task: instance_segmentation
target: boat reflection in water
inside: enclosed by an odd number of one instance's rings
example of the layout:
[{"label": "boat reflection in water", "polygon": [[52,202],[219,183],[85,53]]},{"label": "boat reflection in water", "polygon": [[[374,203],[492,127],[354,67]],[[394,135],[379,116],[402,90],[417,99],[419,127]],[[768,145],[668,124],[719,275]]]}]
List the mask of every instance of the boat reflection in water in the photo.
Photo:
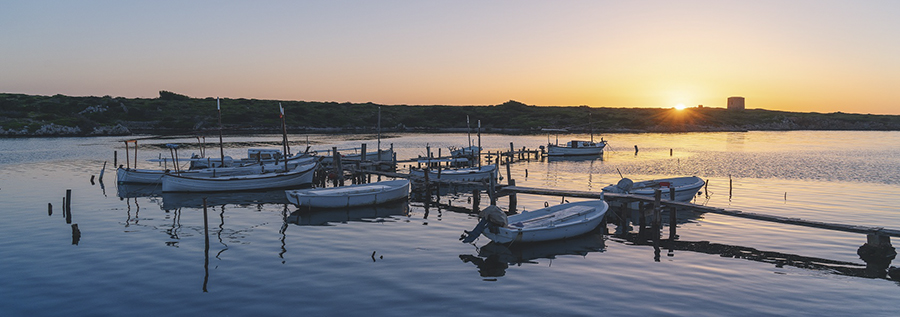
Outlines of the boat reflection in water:
[{"label": "boat reflection in water", "polygon": [[564,156],[546,156],[548,163],[567,162],[582,162],[598,160],[596,161],[603,161],[604,159],[603,154],[594,154],[592,155],[586,155]]},{"label": "boat reflection in water", "polygon": [[282,188],[281,190],[233,192],[203,193],[161,193],[162,201],[162,209],[167,210],[173,210],[181,208],[203,208],[203,200],[205,197],[207,206],[233,205],[241,205],[245,206],[250,205],[275,204],[289,204]]},{"label": "boat reflection in water", "polygon": [[121,199],[129,198],[146,197],[158,197],[161,193],[161,189],[159,184],[117,184],[117,196]]},{"label": "boat reflection in water", "polygon": [[[298,225],[319,226],[327,226],[336,223],[345,223],[353,221],[368,222],[373,222],[397,216],[405,216],[409,214],[409,203],[405,200],[372,206],[332,209],[310,209],[302,208],[291,213],[286,219],[287,222]],[[285,197],[283,191],[281,197]]]},{"label": "boat reflection in water", "polygon": [[477,266],[482,277],[497,277],[504,276],[509,265],[520,265],[524,263],[533,264],[538,264],[537,259],[553,259],[561,255],[576,255],[585,256],[591,252],[605,252],[605,242],[601,227],[584,234],[576,237],[560,240],[532,243],[515,243],[508,245],[491,242],[479,248],[477,255],[464,254],[459,256],[462,261],[466,263],[471,262]]}]

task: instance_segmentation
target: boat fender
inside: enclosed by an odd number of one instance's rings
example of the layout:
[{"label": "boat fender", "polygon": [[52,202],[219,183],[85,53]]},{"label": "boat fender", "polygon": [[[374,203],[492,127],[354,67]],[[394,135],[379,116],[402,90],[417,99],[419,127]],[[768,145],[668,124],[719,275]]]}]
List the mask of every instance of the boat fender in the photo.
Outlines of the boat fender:
[{"label": "boat fender", "polygon": [[494,205],[490,205],[479,213],[479,216],[484,219],[488,220],[489,223],[496,225],[499,227],[506,227],[508,223],[508,219],[506,214],[498,207]]}]

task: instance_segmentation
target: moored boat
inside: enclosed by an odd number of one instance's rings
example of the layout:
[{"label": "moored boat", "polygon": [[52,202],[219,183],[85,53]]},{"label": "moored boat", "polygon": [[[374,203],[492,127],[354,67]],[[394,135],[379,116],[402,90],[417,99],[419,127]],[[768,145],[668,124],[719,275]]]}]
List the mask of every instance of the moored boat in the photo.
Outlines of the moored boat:
[{"label": "moored boat", "polygon": [[316,161],[302,165],[298,165],[293,169],[286,172],[278,172],[231,176],[223,176],[219,175],[206,177],[169,174],[164,175],[162,179],[162,192],[208,192],[231,191],[259,190],[285,188],[294,188],[311,185],[314,173],[319,165]]},{"label": "moored boat", "polygon": [[650,180],[638,182],[634,182],[630,179],[626,178],[621,179],[616,185],[610,185],[603,188],[602,191],[612,193],[622,193],[640,195],[653,196],[656,189],[662,190],[662,199],[669,199],[670,192],[670,188],[675,188],[675,200],[683,202],[691,201],[705,184],[704,180],[695,176],[688,177],[679,177]]},{"label": "moored boat", "polygon": [[[578,236],[594,229],[600,224],[608,209],[608,204],[602,199],[568,203],[552,206],[531,211],[525,211],[519,214],[508,216],[504,224],[495,220],[485,224],[487,229],[479,223],[482,228],[480,233],[497,243],[525,242],[535,242],[557,240]],[[479,228],[475,228],[466,241],[471,241],[471,235],[478,234]],[[485,219],[497,219],[488,215]],[[489,220],[482,220],[482,224]]]},{"label": "moored boat", "polygon": [[410,181],[405,179],[397,179],[399,180],[384,181],[365,184],[358,184],[346,186],[325,188],[315,188],[295,190],[286,190],[285,194],[290,202],[301,207],[322,208],[341,208],[376,205],[394,201],[406,199],[409,195]]},{"label": "moored boat", "polygon": [[[477,182],[497,177],[497,167],[494,165],[485,165],[480,167],[456,168],[447,168],[428,171],[430,179],[435,180],[439,179],[441,180],[466,181]],[[422,178],[425,176],[425,171],[421,169],[410,169],[410,175]]]},{"label": "moored boat", "polygon": [[576,140],[569,141],[563,146],[556,144],[548,144],[547,153],[548,156],[576,156],[595,155],[599,155],[603,153],[603,150],[607,144],[607,141],[601,139],[600,142]]}]

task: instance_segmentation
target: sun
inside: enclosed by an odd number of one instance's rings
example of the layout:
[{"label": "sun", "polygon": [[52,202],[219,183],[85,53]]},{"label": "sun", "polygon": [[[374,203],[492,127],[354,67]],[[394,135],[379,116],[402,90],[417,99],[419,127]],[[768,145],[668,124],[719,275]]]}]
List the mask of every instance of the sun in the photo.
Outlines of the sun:
[{"label": "sun", "polygon": [[676,105],[675,104],[674,109],[679,110],[683,110],[687,107],[683,104],[680,103]]}]

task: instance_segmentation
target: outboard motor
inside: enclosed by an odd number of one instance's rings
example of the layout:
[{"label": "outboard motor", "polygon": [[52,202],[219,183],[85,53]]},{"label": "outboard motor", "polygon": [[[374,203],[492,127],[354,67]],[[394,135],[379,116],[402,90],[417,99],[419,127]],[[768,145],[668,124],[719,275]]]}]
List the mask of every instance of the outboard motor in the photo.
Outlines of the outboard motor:
[{"label": "outboard motor", "polygon": [[628,192],[632,189],[634,182],[628,178],[623,178],[617,183],[616,187],[620,188],[623,192]]}]

